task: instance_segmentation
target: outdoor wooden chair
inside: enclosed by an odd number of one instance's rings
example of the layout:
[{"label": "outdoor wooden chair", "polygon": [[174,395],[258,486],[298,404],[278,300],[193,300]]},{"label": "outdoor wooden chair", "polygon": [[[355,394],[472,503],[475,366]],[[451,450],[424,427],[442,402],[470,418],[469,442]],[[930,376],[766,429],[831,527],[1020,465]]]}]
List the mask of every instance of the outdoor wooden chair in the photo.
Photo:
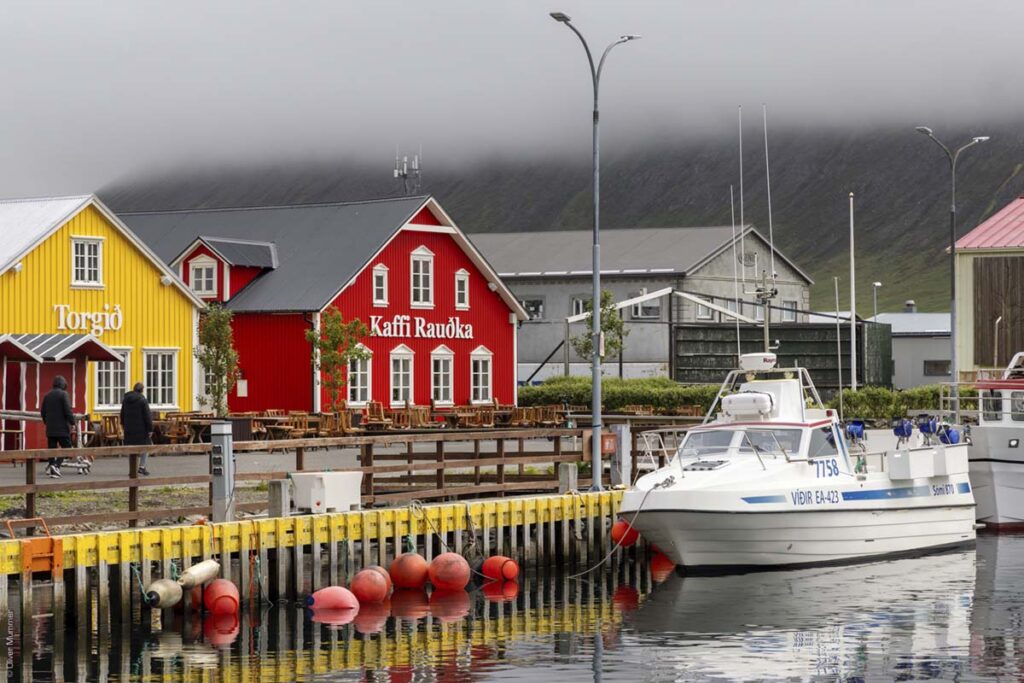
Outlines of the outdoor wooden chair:
[{"label": "outdoor wooden chair", "polygon": [[338,415],[335,413],[321,413],[320,418],[320,422],[316,430],[316,436],[322,438],[327,438],[337,436],[339,432],[338,421]]},{"label": "outdoor wooden chair", "polygon": [[530,418],[531,408],[517,407],[513,409],[513,411],[509,423],[511,427],[525,428],[532,425],[532,421]]},{"label": "outdoor wooden chair", "polygon": [[363,434],[365,430],[359,427],[354,427],[352,423],[352,412],[348,410],[345,410],[339,413],[338,427],[339,431],[342,436],[355,435]]},{"label": "outdoor wooden chair", "polygon": [[494,419],[494,407],[490,405],[478,407],[473,417],[470,422],[470,426],[476,428],[492,428],[495,426]]},{"label": "outdoor wooden chair", "polygon": [[399,409],[394,409],[390,411],[390,418],[392,421],[390,428],[395,429],[409,429],[411,425],[411,416],[412,410],[407,401],[404,407]]},{"label": "outdoor wooden chair", "polygon": [[385,416],[383,405],[380,401],[371,401],[367,403],[367,417],[365,421],[367,430],[381,430],[389,428],[392,424],[392,420]]},{"label": "outdoor wooden chair", "polygon": [[267,409],[263,411],[263,415],[267,417],[280,417],[284,416],[284,411],[281,409]]},{"label": "outdoor wooden chair", "polygon": [[298,439],[304,438],[315,435],[315,431],[310,428],[309,414],[303,413],[297,413],[291,415],[285,426],[288,430],[285,438]]},{"label": "outdoor wooden chair", "polygon": [[539,413],[536,420],[538,425],[547,428],[552,428],[558,426],[558,406],[550,405],[538,407]]},{"label": "outdoor wooden chair", "polygon": [[101,418],[101,424],[100,445],[105,446],[118,445],[123,443],[124,435],[122,426],[120,416],[116,415],[103,415]]},{"label": "outdoor wooden chair", "polygon": [[267,425],[256,417],[250,418],[250,429],[254,440],[266,440],[268,437]]}]

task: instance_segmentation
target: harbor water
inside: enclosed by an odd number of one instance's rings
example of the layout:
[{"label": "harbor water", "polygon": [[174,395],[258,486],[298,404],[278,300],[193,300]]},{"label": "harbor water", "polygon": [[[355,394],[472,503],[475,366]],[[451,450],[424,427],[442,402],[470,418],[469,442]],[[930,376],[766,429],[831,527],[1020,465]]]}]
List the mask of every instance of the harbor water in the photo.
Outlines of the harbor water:
[{"label": "harbor water", "polygon": [[1019,680],[1024,674],[1024,536],[981,536],[975,550],[851,566],[714,577],[681,577],[665,567],[627,559],[604,566],[582,580],[554,573],[525,575],[517,586],[478,588],[466,594],[397,593],[385,608],[363,610],[351,624],[320,623],[294,603],[244,611],[239,619],[171,616],[151,629],[115,625],[112,633],[91,633],[87,643],[52,631],[51,617],[45,613],[33,619],[33,633],[15,633],[16,617],[8,626],[6,653],[9,680],[214,681],[646,681]]}]

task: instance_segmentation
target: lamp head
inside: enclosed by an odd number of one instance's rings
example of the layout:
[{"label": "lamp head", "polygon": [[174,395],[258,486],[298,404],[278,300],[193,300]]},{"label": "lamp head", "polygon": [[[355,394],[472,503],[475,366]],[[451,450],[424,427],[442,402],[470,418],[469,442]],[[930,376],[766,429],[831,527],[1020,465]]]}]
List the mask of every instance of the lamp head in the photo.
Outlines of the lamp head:
[{"label": "lamp head", "polygon": [[569,16],[562,12],[556,12],[550,12],[550,17],[559,22],[563,23],[567,23],[571,20]]},{"label": "lamp head", "polygon": [[623,42],[640,39],[643,36],[636,34],[627,34],[620,36],[620,40],[625,41]]},{"label": "lamp head", "polygon": [[929,136],[933,136],[933,132],[931,128],[924,126],[919,126],[914,129],[918,132]]},{"label": "lamp head", "polygon": [[989,136],[979,136],[973,138],[973,142],[976,143],[981,143],[986,142],[991,139],[990,138]]},{"label": "lamp head", "polygon": [[880,282],[875,282],[874,281],[873,286],[877,288],[882,286],[882,283]]}]

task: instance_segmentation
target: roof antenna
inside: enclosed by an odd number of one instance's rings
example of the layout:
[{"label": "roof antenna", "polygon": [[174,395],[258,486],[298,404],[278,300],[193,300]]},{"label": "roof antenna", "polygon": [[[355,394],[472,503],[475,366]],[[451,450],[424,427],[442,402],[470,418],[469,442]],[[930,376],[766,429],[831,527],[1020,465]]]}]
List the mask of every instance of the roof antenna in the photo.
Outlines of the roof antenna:
[{"label": "roof antenna", "polygon": [[407,155],[400,157],[398,146],[396,144],[395,167],[393,173],[393,178],[402,180],[404,195],[410,195],[410,178],[412,181],[412,188],[415,193],[419,194],[421,190],[421,172],[422,144],[419,153],[413,156],[411,163]]},{"label": "roof antenna", "polygon": [[748,265],[745,250],[745,243],[743,238],[743,234],[746,227],[744,209],[744,189],[743,166],[742,124],[742,105],[738,105],[739,152],[739,165],[740,231],[740,246],[742,262],[743,267],[741,273],[742,282],[745,284],[745,279],[746,269]]},{"label": "roof antenna", "polygon": [[[730,184],[730,201],[732,228],[732,243],[734,274],[734,298],[736,309],[736,313],[740,313],[740,287],[737,272],[738,263],[736,249],[736,223],[734,194],[733,192],[734,186]],[[738,364],[742,354],[740,324],[739,317],[734,317],[736,331],[737,359]]]}]

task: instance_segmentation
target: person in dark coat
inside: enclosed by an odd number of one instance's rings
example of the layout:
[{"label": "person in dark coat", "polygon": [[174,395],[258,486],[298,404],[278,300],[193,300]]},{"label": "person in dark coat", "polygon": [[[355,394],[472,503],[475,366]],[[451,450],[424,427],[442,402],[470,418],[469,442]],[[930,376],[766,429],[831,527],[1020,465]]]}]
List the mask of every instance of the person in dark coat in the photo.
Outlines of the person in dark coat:
[{"label": "person in dark coat", "polygon": [[[75,421],[69,396],[67,392],[67,382],[63,376],[57,375],[52,382],[52,389],[45,395],[40,408],[40,413],[45,426],[48,448],[71,448],[71,431]],[[63,457],[49,458],[46,472],[52,479],[61,477],[60,467],[63,462]]]},{"label": "person in dark coat", "polygon": [[[124,436],[124,445],[152,445],[153,420],[149,404],[144,394],[144,385],[140,382],[135,384],[132,391],[126,393],[123,400],[120,413]],[[147,477],[149,473],[147,468],[148,452],[142,452],[140,462],[139,473]]]}]

